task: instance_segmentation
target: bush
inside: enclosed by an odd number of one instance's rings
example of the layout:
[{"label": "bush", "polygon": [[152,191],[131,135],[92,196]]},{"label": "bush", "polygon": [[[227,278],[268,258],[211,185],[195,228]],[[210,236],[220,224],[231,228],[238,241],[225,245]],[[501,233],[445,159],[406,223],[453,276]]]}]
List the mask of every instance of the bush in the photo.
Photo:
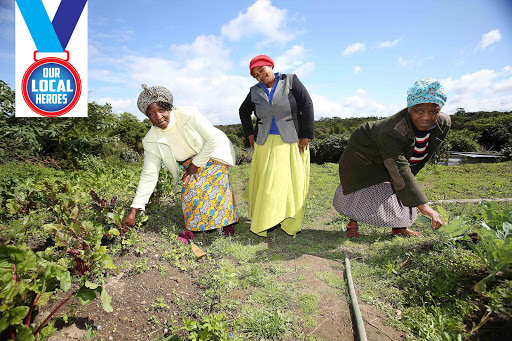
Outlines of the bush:
[{"label": "bush", "polygon": [[31,162],[49,162],[55,166],[74,169],[82,169],[97,168],[103,165],[119,165],[126,162],[136,162],[143,150],[141,141],[149,128],[149,120],[142,122],[128,112],[121,115],[113,114],[110,104],[100,105],[94,102],[88,104],[88,118],[49,119],[41,117],[27,118],[15,117],[14,107],[15,93],[6,83],[0,80],[0,158],[4,161],[13,160]]},{"label": "bush", "polygon": [[235,146],[236,162],[237,165],[249,163],[251,163],[253,154],[253,150],[250,148],[245,148],[237,146]]},{"label": "bush", "polygon": [[318,140],[312,140],[310,144],[311,162],[318,164],[329,163],[337,163],[346,147],[349,138],[345,135],[331,135],[326,138]]},{"label": "bush", "polygon": [[512,141],[508,142],[510,143],[505,144],[501,151],[501,152],[503,155],[503,160],[501,161],[505,161],[512,160]]},{"label": "bush", "polygon": [[481,148],[477,141],[479,137],[477,133],[464,129],[462,130],[454,131],[450,131],[445,141],[446,146],[447,150],[462,152],[475,152],[480,150]]}]

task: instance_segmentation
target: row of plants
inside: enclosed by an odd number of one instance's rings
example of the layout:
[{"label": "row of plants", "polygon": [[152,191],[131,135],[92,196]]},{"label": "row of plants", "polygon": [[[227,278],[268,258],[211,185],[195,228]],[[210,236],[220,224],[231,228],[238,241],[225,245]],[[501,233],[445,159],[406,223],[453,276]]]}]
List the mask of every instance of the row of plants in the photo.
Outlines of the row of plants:
[{"label": "row of plants", "polygon": [[[129,231],[123,229],[121,223],[127,203],[126,192],[121,195],[109,195],[108,199],[102,198],[94,189],[101,193],[111,193],[118,190],[120,183],[128,190],[133,191],[135,174],[134,170],[116,171],[116,177],[112,177],[112,170],[102,169],[92,172],[67,172],[44,167],[11,163],[1,165],[0,206],[0,300],[0,339],[32,340],[44,333],[45,328],[51,328],[52,317],[73,298],[77,298],[84,305],[99,297],[106,312],[112,312],[111,299],[103,285],[105,278],[117,270],[112,258],[112,252],[131,245],[137,229]],[[39,324],[33,323],[40,311],[50,311]],[[139,225],[147,221],[147,216],[142,215]]]}]

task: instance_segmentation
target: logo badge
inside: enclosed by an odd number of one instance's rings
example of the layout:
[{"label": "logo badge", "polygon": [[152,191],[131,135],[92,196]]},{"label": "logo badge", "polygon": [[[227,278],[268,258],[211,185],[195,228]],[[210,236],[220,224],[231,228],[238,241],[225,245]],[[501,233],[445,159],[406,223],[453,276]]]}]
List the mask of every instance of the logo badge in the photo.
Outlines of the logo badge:
[{"label": "logo badge", "polygon": [[17,7],[16,16],[16,88],[22,90],[16,92],[16,117],[35,117],[39,116],[52,117],[83,117],[87,116],[87,85],[86,75],[87,71],[87,0],[62,0],[58,2],[46,0],[16,0]]},{"label": "logo badge", "polygon": [[37,51],[34,55],[35,62],[27,69],[22,80],[22,91],[23,97],[27,105],[35,112],[43,116],[50,117],[57,117],[65,114],[75,107],[80,97],[82,85],[79,74],[76,70],[67,60],[51,57],[36,60]]}]

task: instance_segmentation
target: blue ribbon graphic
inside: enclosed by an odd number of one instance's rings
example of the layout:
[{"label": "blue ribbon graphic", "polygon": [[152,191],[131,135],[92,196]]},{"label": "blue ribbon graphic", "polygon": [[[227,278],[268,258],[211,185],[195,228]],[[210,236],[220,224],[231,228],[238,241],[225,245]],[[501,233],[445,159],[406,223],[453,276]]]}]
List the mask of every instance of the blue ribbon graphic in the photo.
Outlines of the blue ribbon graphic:
[{"label": "blue ribbon graphic", "polygon": [[51,22],[44,6],[41,0],[16,0],[18,6],[36,46],[39,52],[63,52],[66,48],[72,34],[80,17],[87,0],[62,0],[52,22]]}]

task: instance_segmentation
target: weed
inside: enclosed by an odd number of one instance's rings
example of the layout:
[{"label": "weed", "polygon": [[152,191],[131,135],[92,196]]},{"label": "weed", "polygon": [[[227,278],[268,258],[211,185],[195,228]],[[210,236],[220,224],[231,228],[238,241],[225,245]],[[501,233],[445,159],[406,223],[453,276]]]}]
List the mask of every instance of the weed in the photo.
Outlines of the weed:
[{"label": "weed", "polygon": [[343,281],[341,277],[337,276],[335,273],[328,271],[324,272],[319,272],[315,273],[315,277],[327,284],[332,288],[345,290],[346,289],[346,285]]},{"label": "weed", "polygon": [[96,336],[97,332],[94,328],[94,326],[86,324],[86,327],[85,334],[82,336],[81,341],[93,341]]},{"label": "weed", "polygon": [[283,312],[279,310],[275,310],[269,311],[265,308],[256,308],[253,306],[247,306],[242,312],[242,317],[239,322],[241,328],[247,331],[247,335],[252,339],[266,339],[273,340],[280,339],[287,340],[292,333],[293,329],[293,325],[296,321],[294,317],[291,313]]},{"label": "weed", "polygon": [[318,305],[319,301],[319,296],[315,294],[303,294],[298,297],[298,305],[302,311],[306,314],[314,314],[318,313],[319,309]]},{"label": "weed", "polygon": [[170,309],[170,307],[169,305],[165,303],[165,301],[163,297],[158,297],[154,303],[150,306],[155,310],[165,310]]},{"label": "weed", "polygon": [[44,341],[48,339],[52,336],[57,332],[57,328],[54,326],[55,322],[55,320],[49,322],[45,327],[40,330],[38,338],[39,340]]},{"label": "weed", "polygon": [[143,258],[145,259],[139,261],[134,264],[130,270],[131,273],[134,274],[139,274],[145,272],[149,270],[148,261],[148,259],[147,258]]}]

